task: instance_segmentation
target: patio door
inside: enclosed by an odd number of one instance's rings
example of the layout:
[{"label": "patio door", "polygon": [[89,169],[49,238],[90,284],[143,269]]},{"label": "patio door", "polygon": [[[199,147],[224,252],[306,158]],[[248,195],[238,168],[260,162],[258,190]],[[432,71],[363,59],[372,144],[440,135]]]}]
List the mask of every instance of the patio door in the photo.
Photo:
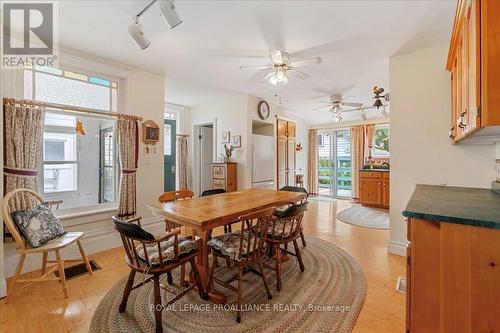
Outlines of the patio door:
[{"label": "patio door", "polygon": [[350,129],[342,129],[338,130],[325,131],[318,134],[318,169],[319,195],[333,197],[352,197],[351,179],[352,175],[351,164],[351,156],[350,133]]}]

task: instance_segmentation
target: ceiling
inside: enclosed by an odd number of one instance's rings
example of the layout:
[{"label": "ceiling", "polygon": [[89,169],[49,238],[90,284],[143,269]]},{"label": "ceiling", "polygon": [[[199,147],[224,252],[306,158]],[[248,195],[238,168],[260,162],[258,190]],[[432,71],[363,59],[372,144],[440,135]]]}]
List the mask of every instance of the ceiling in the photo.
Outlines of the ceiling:
[{"label": "ceiling", "polygon": [[[141,17],[145,33],[152,42],[150,47],[143,51],[139,50],[128,35],[127,30],[133,16],[150,1],[59,1],[59,40],[62,45],[167,76],[166,98],[169,102],[190,106],[221,97],[233,91],[249,93],[274,102],[274,86],[259,81],[266,72],[237,69],[241,65],[266,65],[268,49],[282,49],[297,57],[322,56],[322,64],[302,67],[302,71],[311,75],[307,80],[292,77],[284,89],[283,106],[311,124],[331,123],[332,117],[325,111],[310,112],[332,93],[341,93],[351,101],[360,101],[367,105],[371,103],[371,90],[374,85],[388,87],[388,59],[392,56],[439,45],[449,42],[456,1],[223,1],[176,1],[177,10],[184,22],[170,31],[154,6]],[[354,112],[344,115],[345,120],[352,120],[360,116]],[[371,112],[367,117],[377,117],[379,113]]]}]

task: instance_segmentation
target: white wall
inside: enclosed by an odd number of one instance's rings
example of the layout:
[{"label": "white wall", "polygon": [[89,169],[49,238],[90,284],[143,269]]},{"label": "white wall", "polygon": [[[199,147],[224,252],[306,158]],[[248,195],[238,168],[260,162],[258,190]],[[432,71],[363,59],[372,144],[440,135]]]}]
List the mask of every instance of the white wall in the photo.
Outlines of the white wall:
[{"label": "white wall", "polygon": [[406,225],[401,214],[417,183],[454,185],[459,186],[488,188],[495,176],[494,169],[494,145],[483,146],[453,145],[448,136],[451,119],[450,74],[444,69],[449,45],[437,47],[389,59],[391,104],[391,171],[390,232],[389,251],[403,255],[406,242]]}]

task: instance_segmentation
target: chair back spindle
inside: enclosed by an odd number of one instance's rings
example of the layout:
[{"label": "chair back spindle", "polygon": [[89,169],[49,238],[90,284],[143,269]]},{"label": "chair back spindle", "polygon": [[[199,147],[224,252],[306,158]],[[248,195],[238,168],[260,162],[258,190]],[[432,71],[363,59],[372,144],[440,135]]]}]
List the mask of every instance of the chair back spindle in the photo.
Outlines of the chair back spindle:
[{"label": "chair back spindle", "polygon": [[291,203],[289,208],[279,215],[272,218],[269,225],[267,236],[272,239],[294,239],[298,237],[300,233],[302,226],[302,221],[304,213],[307,209],[308,203],[307,201],[297,204]]},{"label": "chair back spindle", "polygon": [[266,236],[265,231],[268,227],[273,213],[273,208],[270,208],[250,213],[241,217],[235,222],[240,224],[239,234],[240,238],[240,245],[238,253],[238,258],[242,261],[254,261],[259,257],[263,255],[265,251],[265,238]]}]

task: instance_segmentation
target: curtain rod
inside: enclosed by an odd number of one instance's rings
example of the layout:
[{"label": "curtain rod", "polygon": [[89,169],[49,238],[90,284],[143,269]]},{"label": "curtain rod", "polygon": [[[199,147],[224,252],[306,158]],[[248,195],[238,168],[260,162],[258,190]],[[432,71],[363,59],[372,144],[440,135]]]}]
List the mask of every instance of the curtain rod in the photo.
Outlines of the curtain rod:
[{"label": "curtain rod", "polygon": [[142,121],[144,119],[139,116],[124,114],[113,112],[108,112],[90,108],[69,106],[55,103],[34,101],[30,100],[19,100],[12,98],[4,98],[3,101],[4,105],[17,105],[44,107],[49,108],[60,109],[71,112],[89,114],[94,114],[106,117],[124,118],[129,119]]}]

